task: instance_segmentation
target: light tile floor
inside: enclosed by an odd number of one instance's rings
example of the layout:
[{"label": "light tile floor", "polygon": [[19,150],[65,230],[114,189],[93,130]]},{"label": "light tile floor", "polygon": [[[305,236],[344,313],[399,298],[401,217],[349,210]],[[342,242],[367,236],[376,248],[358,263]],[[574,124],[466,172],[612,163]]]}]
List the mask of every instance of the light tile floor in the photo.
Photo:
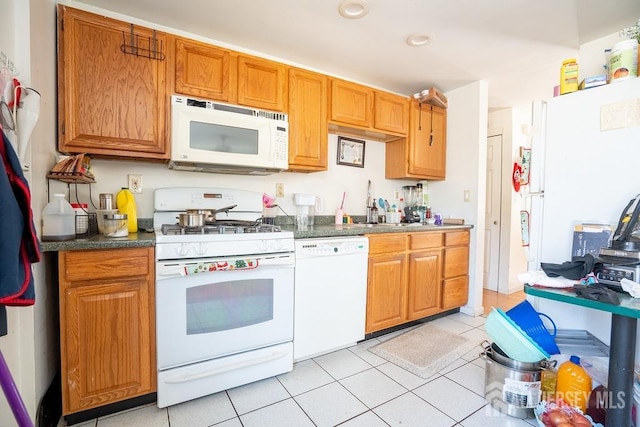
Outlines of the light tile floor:
[{"label": "light tile floor", "polygon": [[[204,426],[231,427],[280,427],[329,426],[362,427],[391,426],[459,426],[468,427],[485,426],[528,427],[537,425],[535,419],[522,420],[501,414],[488,405],[484,397],[485,363],[479,356],[481,349],[480,345],[430,378],[423,379],[369,352],[368,348],[407,330],[368,340],[352,347],[296,363],[291,372],[163,409],[159,409],[153,404],[92,420],[77,426],[146,426],[197,427]],[[459,313],[431,321],[434,325],[471,338],[479,343],[484,339],[489,339],[484,330],[485,316],[472,317]],[[489,307],[496,306],[507,309],[523,300],[523,295],[489,303]]]}]

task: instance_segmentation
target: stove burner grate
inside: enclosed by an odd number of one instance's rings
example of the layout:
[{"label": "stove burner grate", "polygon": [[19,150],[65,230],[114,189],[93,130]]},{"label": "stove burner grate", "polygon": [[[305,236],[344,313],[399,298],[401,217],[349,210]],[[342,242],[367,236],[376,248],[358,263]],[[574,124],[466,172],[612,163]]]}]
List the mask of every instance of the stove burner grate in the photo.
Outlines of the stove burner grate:
[{"label": "stove burner grate", "polygon": [[253,233],[280,232],[281,228],[278,226],[251,221],[227,221],[198,227],[184,227],[177,224],[162,224],[161,229],[163,235],[189,235],[212,234],[236,234]]}]

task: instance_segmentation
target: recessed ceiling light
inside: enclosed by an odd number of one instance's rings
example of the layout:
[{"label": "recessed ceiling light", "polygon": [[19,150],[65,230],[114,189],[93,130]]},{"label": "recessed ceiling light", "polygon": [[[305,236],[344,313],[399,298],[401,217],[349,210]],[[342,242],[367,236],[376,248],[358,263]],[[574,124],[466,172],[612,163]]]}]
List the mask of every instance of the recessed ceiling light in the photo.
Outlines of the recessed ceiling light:
[{"label": "recessed ceiling light", "polygon": [[367,14],[369,10],[369,5],[367,0],[343,0],[339,7],[339,11],[340,15],[346,18],[351,19],[361,18]]},{"label": "recessed ceiling light", "polygon": [[430,40],[429,36],[428,36],[424,34],[416,33],[411,35],[407,38],[406,43],[410,46],[415,47],[422,46],[428,43]]}]

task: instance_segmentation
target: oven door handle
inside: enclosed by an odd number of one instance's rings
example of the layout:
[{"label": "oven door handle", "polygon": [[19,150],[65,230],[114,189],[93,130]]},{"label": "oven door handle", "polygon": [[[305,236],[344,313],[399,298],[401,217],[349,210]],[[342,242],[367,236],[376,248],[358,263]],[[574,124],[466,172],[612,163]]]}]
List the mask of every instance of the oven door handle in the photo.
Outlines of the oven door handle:
[{"label": "oven door handle", "polygon": [[178,384],[209,377],[223,373],[241,369],[246,367],[253,366],[281,358],[289,354],[289,350],[277,350],[263,356],[227,363],[200,373],[194,374],[185,374],[171,379],[167,379],[163,382],[170,384]]},{"label": "oven door handle", "polygon": [[257,258],[241,257],[226,259],[203,259],[190,262],[183,262],[169,263],[161,262],[157,265],[156,270],[158,276],[165,277],[185,276],[195,274],[210,273],[228,271],[238,271],[250,269],[256,269],[268,267],[294,267],[295,260],[292,254],[265,256]]}]

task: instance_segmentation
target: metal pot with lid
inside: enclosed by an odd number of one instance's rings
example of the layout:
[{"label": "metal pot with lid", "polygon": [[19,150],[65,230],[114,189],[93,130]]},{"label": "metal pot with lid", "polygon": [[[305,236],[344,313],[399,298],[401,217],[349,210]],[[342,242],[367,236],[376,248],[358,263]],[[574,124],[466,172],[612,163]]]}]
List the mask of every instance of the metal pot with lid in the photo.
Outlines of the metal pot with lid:
[{"label": "metal pot with lid", "polygon": [[490,344],[484,340],[482,344],[484,351],[479,355],[486,362],[485,371],[485,397],[495,409],[514,417],[523,419],[533,417],[533,408],[541,401],[541,385],[542,371],[555,367],[557,360],[543,360],[536,362],[522,362],[510,358],[494,343]]},{"label": "metal pot with lid", "polygon": [[187,211],[187,213],[181,214],[177,217],[180,227],[195,228],[202,227],[205,223],[205,214],[201,212]]},{"label": "metal pot with lid", "polygon": [[501,364],[514,369],[525,371],[547,369],[551,369],[555,367],[558,361],[545,359],[537,362],[524,362],[515,360],[510,358],[494,343],[490,343],[485,340],[482,344],[484,351],[480,356],[484,358],[488,357]]},{"label": "metal pot with lid", "polygon": [[216,215],[219,213],[227,213],[238,205],[231,205],[218,209],[209,210],[193,209],[188,209],[186,214],[202,214],[204,218],[202,225],[208,224],[212,224],[216,222]]}]

